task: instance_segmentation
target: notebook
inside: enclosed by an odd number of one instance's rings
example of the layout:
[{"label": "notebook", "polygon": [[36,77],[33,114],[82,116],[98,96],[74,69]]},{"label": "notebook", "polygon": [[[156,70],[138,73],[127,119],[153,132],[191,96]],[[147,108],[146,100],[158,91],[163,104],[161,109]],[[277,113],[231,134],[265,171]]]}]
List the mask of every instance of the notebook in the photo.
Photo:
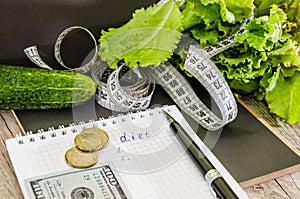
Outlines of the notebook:
[{"label": "notebook", "polygon": [[[183,126],[208,158],[219,171],[226,181],[240,198],[248,198],[235,180],[218,160],[203,143],[184,119],[178,108],[174,104],[161,107],[114,117],[110,117],[106,119],[92,120],[86,123],[81,123],[77,125],[72,124],[68,127],[61,126],[57,129],[51,129],[37,133],[6,140],[7,149],[22,191],[25,198],[59,198],[54,196],[55,194],[72,198],[77,194],[90,194],[91,198],[100,198],[101,190],[115,194],[109,196],[119,198],[213,198],[211,188],[205,179],[197,163],[169,127],[169,123],[162,111],[165,110]],[[74,137],[85,128],[101,128],[109,134],[110,140],[107,147],[98,151],[99,160],[94,166],[84,169],[71,168],[64,160],[64,155],[67,150],[74,146]],[[112,175],[114,177],[113,183],[109,183]],[[112,184],[119,184],[114,187],[108,187]],[[111,175],[105,176],[107,172]]]}]

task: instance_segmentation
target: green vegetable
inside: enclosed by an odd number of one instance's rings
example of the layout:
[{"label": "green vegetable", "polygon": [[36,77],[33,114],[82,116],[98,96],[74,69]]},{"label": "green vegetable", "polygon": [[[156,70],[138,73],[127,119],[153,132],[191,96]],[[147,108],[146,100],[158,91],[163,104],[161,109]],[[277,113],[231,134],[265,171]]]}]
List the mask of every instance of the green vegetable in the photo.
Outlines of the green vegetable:
[{"label": "green vegetable", "polygon": [[257,18],[251,21],[249,24],[245,25],[247,32],[244,34],[236,36],[237,42],[242,43],[246,41],[249,46],[254,48],[259,51],[269,51],[273,49],[275,44],[281,39],[285,38],[282,38],[283,30],[283,25],[286,21],[286,16],[284,12],[280,9],[277,7],[273,7],[273,9],[271,9],[270,16],[265,16]]},{"label": "green vegetable", "polygon": [[[242,35],[236,37],[238,44],[213,58],[215,62],[228,82],[233,91],[242,95],[253,93],[258,99],[266,101],[271,111],[283,118],[289,123],[300,122],[300,117],[298,113],[300,103],[299,99],[300,93],[299,84],[295,83],[299,81],[300,61],[299,50],[300,44],[300,0],[256,0],[252,1],[230,0],[188,0],[181,10],[184,16],[183,25],[185,33],[189,35],[198,41],[202,47],[215,44],[225,37],[233,33],[238,27],[241,21],[250,15],[254,8],[253,2],[255,6],[255,17],[249,24],[245,26],[246,32]],[[176,62],[183,68],[177,58]],[[182,63],[185,57],[181,57]]]},{"label": "green vegetable", "polygon": [[216,44],[219,40],[228,36],[236,31],[245,18],[249,17],[254,9],[253,0],[246,0],[242,1],[234,0],[186,0],[186,2],[182,8],[181,11],[184,17],[183,24],[184,32],[189,34],[200,43],[200,46],[204,47],[208,45],[212,45]]},{"label": "green vegetable", "polygon": [[162,5],[155,5],[146,9],[142,9],[138,10],[133,14],[133,18],[126,24],[119,28],[110,28],[107,32],[102,30],[102,35],[100,39],[100,47],[99,54],[102,60],[107,61],[111,68],[118,68],[117,63],[122,60],[130,67],[146,66],[153,65],[158,65],[161,63],[166,61],[172,55],[177,43],[178,43],[181,35],[180,31],[181,29],[181,22],[182,16],[177,6],[172,0]]},{"label": "green vegetable", "polygon": [[287,14],[288,22],[286,25],[287,26],[287,30],[291,33],[296,41],[300,41],[300,0],[255,0],[255,4],[257,8],[256,11],[256,15],[259,16],[266,15],[270,12],[269,11],[274,4],[280,7]]},{"label": "green vegetable", "polygon": [[272,5],[280,5],[285,2],[290,1],[291,0],[255,0],[254,3],[256,7],[256,16],[268,15]]},{"label": "green vegetable", "polygon": [[289,123],[300,121],[298,111],[300,104],[299,98],[300,94],[300,90],[294,82],[299,81],[300,61],[298,42],[288,28],[289,23],[286,12],[274,4],[269,11],[269,15],[266,15],[254,18],[249,24],[245,26],[246,32],[236,37],[239,44],[218,55],[214,58],[215,62],[223,74],[227,79],[232,89],[236,92],[242,94],[254,93],[257,98],[261,100],[266,100],[270,111],[285,119]]},{"label": "green vegetable", "polygon": [[[225,38],[237,31],[241,24],[246,18],[250,17],[255,7],[252,0],[186,0],[184,5],[180,9],[183,16],[183,20],[182,24],[183,28],[183,34],[185,35],[202,47],[205,47],[209,45],[213,45],[217,44],[220,40]],[[169,61],[182,70],[184,70],[184,64],[185,58],[189,47],[184,47],[189,44],[185,41],[185,46],[179,46],[179,49],[176,50],[177,54],[172,56],[172,57]],[[188,73],[185,74],[189,75]]]},{"label": "green vegetable", "polygon": [[295,24],[290,23],[289,25],[291,28],[291,33],[296,41],[298,41],[299,44],[300,42],[300,0],[290,0],[289,3],[284,4],[284,9],[287,14],[288,19],[289,21],[294,23]]},{"label": "green vegetable", "polygon": [[285,78],[279,69],[276,74],[271,81],[269,87],[265,90],[267,90],[265,98],[267,102],[271,112],[273,112],[285,119],[287,123],[295,123],[300,121],[300,113],[299,115],[300,107],[300,73],[298,70],[292,77]]},{"label": "green vegetable", "polygon": [[85,75],[73,72],[55,70],[51,70],[14,66],[0,66],[0,109],[38,109],[61,108],[65,108],[80,104],[90,99],[94,95],[96,88],[95,82],[92,79]]}]

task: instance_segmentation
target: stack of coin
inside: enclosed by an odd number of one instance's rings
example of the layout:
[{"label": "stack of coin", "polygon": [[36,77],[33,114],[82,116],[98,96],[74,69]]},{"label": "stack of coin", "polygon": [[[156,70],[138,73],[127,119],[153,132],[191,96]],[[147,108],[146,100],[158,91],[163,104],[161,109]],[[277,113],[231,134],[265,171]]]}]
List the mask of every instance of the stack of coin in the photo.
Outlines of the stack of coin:
[{"label": "stack of coin", "polygon": [[98,153],[97,151],[104,148],[108,145],[109,140],[109,136],[104,130],[97,128],[88,128],[86,129],[85,129],[76,136],[74,140],[75,144],[75,147],[70,148],[65,154],[65,160],[67,164],[73,167],[78,168],[84,168],[89,167],[97,163],[98,157]]}]

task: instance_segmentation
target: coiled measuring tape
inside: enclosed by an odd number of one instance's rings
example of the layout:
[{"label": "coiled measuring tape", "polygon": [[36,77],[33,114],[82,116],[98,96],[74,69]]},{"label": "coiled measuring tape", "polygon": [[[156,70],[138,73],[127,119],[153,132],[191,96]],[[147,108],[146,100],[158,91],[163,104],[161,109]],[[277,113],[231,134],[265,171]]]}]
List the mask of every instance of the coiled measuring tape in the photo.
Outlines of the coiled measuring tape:
[{"label": "coiled measuring tape", "polygon": [[199,99],[187,81],[170,63],[162,64],[156,68],[152,68],[152,70],[156,76],[156,80],[172,98],[177,105],[197,122],[205,128],[209,130],[217,130],[235,119],[238,113],[237,104],[229,86],[217,67],[210,58],[229,48],[236,43],[235,36],[238,35],[243,34],[245,31],[244,25],[250,22],[254,15],[252,13],[251,17],[246,19],[241,25],[238,31],[232,35],[226,38],[214,46],[208,46],[203,49],[199,47],[191,45],[188,52],[184,65],[184,69],[194,76],[206,89],[217,105],[221,114],[221,119],[214,112],[207,108],[205,104]]},{"label": "coiled measuring tape", "polygon": [[[98,49],[97,41],[96,40],[92,33],[87,29],[83,27],[79,26],[74,26],[64,30],[58,37],[55,43],[54,50],[54,54],[56,59],[61,66],[68,70],[73,71],[84,73],[87,73],[90,69],[90,68],[96,61],[98,57],[97,55]],[[75,30],[82,30],[88,33],[92,39],[94,44],[94,50],[95,50],[94,54],[92,58],[89,62],[82,66],[78,67],[67,67],[63,61],[61,54],[61,47],[63,40],[70,32],[74,31]],[[42,68],[50,69],[51,70],[52,68],[44,62],[39,53],[38,54],[37,46],[31,46],[24,49],[24,51],[26,55],[31,61],[37,65]]]},{"label": "coiled measuring tape", "polygon": [[191,46],[188,53],[184,66],[185,70],[191,73],[207,90],[218,106],[221,113],[222,119],[220,118],[203,103],[197,96],[188,82],[177,70],[177,69],[170,64],[161,64],[160,66],[151,68],[156,77],[157,83],[161,84],[161,85],[179,107],[201,125],[208,130],[216,130],[222,127],[236,118],[238,110],[237,109],[237,105],[234,97],[226,81],[216,66],[208,57],[207,52],[194,46]]},{"label": "coiled measuring tape", "polygon": [[[98,47],[95,39],[91,32],[85,28],[78,26],[68,28],[60,34],[55,44],[55,49],[54,53],[57,60],[65,69],[85,73],[90,71],[92,77],[98,85],[98,92],[95,97],[98,103],[108,109],[121,112],[136,111],[147,109],[150,104],[155,88],[155,82],[161,85],[179,107],[205,128],[209,130],[217,130],[235,119],[238,113],[236,101],[225,79],[210,58],[215,55],[227,49],[235,43],[235,35],[245,33],[244,24],[249,22],[251,17],[244,22],[236,33],[218,43],[217,45],[207,47],[203,49],[195,46],[190,46],[184,65],[185,70],[189,72],[206,88],[217,105],[221,114],[221,118],[217,116],[214,112],[207,108],[205,104],[199,99],[188,82],[170,63],[162,64],[157,67],[152,67],[136,69],[130,69],[130,76],[122,75],[121,71],[125,68],[124,64],[110,74],[107,74],[108,77],[103,78],[105,72],[108,68],[107,64],[101,61],[97,61],[97,52]],[[66,35],[77,28],[88,32],[94,42],[95,48],[95,52],[92,59],[86,64],[77,68],[71,68],[66,66],[63,62],[61,56],[61,44]],[[40,57],[36,46],[32,46],[24,50],[29,59],[42,68],[52,69]],[[120,82],[122,77],[126,77],[125,81],[132,83],[123,87]],[[102,80],[107,78],[107,82]]]},{"label": "coiled measuring tape", "polygon": [[[137,71],[135,69],[131,69],[128,71],[125,70],[125,75],[120,74],[122,70],[125,66],[124,64],[110,74],[104,74],[108,68],[108,64],[102,61],[98,61],[92,68],[91,72],[92,78],[102,87],[101,92],[96,95],[96,99],[99,104],[108,109],[115,111],[124,112],[144,110],[148,108],[150,104],[155,88],[155,82],[151,75],[144,69]],[[124,82],[131,83],[127,86],[121,86],[120,79]],[[107,82],[102,81],[103,77],[106,79],[107,77]]]}]

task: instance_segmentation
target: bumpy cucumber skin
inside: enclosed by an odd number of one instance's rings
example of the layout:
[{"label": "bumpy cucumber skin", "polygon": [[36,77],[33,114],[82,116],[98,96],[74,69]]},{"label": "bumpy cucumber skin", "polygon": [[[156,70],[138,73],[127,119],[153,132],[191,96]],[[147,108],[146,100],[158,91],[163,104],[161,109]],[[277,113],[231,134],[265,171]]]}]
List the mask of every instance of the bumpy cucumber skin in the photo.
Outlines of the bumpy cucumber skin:
[{"label": "bumpy cucumber skin", "polygon": [[91,78],[85,75],[73,72],[58,70],[52,70],[15,66],[0,66],[0,109],[44,109],[63,108],[67,108],[81,104],[89,100],[96,93],[96,84]]}]

